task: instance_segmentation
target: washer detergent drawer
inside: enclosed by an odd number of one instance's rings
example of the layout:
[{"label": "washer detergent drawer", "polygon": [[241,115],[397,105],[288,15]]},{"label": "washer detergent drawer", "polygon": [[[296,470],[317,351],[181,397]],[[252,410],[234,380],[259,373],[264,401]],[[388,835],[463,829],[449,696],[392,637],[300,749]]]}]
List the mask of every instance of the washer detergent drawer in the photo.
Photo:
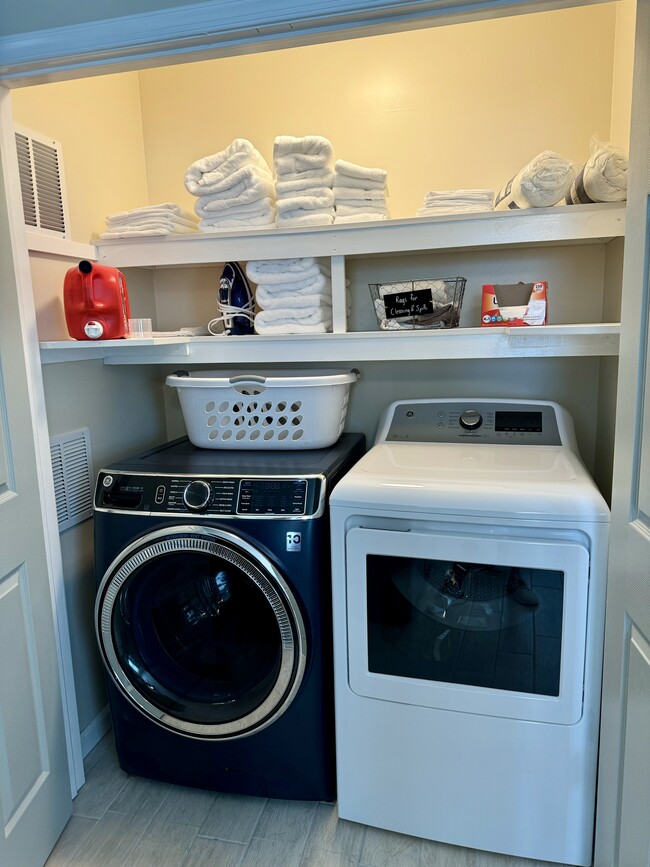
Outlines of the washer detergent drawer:
[{"label": "washer detergent drawer", "polygon": [[346,568],[348,671],[350,689],[362,696],[419,706],[532,721],[570,725],[579,721],[582,713],[589,575],[589,553],[581,544],[554,540],[497,539],[473,534],[448,536],[434,532],[419,533],[353,528],[346,535]]}]

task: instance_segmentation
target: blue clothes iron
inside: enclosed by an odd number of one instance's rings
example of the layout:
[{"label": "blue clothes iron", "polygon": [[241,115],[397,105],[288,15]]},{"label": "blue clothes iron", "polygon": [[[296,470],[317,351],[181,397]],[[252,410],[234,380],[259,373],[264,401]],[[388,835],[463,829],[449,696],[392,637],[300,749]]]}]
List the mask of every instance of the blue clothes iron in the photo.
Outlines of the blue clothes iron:
[{"label": "blue clothes iron", "polygon": [[223,323],[225,334],[234,335],[251,334],[255,331],[253,327],[254,311],[254,299],[252,290],[242,269],[237,262],[226,262],[220,278],[219,291],[217,301]]}]

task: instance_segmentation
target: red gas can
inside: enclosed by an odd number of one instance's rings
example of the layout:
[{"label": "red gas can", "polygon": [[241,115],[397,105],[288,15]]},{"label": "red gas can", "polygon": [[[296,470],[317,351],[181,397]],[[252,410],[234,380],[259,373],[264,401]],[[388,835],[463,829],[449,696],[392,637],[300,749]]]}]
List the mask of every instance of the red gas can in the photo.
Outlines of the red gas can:
[{"label": "red gas can", "polygon": [[126,281],[124,275],[116,268],[82,260],[77,267],[68,270],[64,279],[64,306],[67,328],[71,337],[78,340],[90,340],[124,338],[128,335],[128,323],[130,312]]}]

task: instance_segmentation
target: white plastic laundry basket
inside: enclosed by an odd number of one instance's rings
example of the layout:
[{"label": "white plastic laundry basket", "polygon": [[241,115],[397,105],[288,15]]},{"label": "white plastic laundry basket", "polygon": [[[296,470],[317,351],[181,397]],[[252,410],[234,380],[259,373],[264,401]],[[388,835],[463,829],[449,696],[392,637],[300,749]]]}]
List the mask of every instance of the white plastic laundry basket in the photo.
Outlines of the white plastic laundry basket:
[{"label": "white plastic laundry basket", "polygon": [[210,371],[178,372],[166,378],[166,384],[177,389],[183,415],[190,441],[197,447],[216,449],[307,449],[328,447],[339,438],[344,426],[351,384],[358,379],[358,372],[327,369],[305,371],[290,369],[267,375],[242,371]]}]

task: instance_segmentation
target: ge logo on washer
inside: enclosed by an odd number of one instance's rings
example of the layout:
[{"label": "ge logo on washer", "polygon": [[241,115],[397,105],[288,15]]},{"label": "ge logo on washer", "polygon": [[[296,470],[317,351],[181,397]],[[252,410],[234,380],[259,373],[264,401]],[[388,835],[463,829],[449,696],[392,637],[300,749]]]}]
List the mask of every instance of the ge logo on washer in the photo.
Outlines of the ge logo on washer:
[{"label": "ge logo on washer", "polygon": [[302,534],[299,532],[287,532],[286,537],[286,550],[290,553],[292,551],[297,552],[301,551]]}]

